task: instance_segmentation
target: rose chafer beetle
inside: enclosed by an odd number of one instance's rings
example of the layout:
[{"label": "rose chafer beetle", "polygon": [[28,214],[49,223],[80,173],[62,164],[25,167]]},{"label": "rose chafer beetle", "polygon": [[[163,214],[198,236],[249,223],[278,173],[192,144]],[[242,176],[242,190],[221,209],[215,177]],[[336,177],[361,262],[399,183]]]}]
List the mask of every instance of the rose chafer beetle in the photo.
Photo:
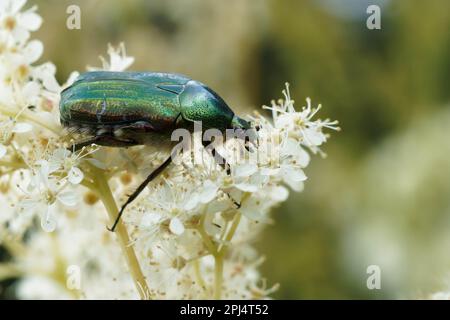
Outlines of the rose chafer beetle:
[{"label": "rose chafer beetle", "polygon": [[[235,114],[220,96],[204,84],[179,74],[143,72],[120,72],[96,71],[81,74],[72,85],[62,91],[60,103],[60,120],[62,125],[85,133],[86,139],[75,144],[72,150],[77,150],[83,147],[94,143],[98,145],[114,147],[128,147],[137,145],[169,143],[171,134],[177,128],[193,129],[194,122],[201,122],[202,128],[207,129],[216,128],[223,132],[228,129],[239,130],[251,130],[251,124]],[[171,162],[172,155],[150,174],[129,197],[119,212],[118,216],[110,230],[113,232],[126,206],[134,200],[154,178],[158,176]],[[212,148],[208,149],[216,159],[225,160]],[[225,161],[219,161],[223,168],[227,166]]]}]

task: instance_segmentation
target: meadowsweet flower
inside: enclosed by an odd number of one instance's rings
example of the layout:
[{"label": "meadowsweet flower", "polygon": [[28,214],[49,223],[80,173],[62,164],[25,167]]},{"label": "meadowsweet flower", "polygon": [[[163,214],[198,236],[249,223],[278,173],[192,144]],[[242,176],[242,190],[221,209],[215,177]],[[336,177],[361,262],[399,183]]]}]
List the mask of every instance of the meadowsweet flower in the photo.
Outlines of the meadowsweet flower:
[{"label": "meadowsweet flower", "polygon": [[322,153],[319,148],[327,139],[327,135],[322,130],[326,128],[339,131],[338,122],[329,120],[330,119],[322,120],[318,119],[313,121],[313,119],[322,106],[319,104],[317,108],[312,107],[310,98],[306,99],[307,105],[303,107],[300,112],[296,111],[294,104],[294,100],[291,99],[288,84],[286,84],[286,88],[283,92],[285,99],[280,99],[277,104],[274,100],[271,107],[264,106],[263,108],[271,110],[275,127],[279,128],[284,133],[288,133],[290,137],[291,137],[310,149],[314,153]]},{"label": "meadowsweet flower", "polygon": [[62,179],[61,180],[51,175],[57,171],[47,160],[41,160],[38,162],[39,168],[35,170],[30,182],[25,191],[26,197],[20,202],[19,207],[22,211],[32,211],[41,215],[41,225],[44,230],[48,232],[54,231],[56,227],[56,217],[58,210],[58,203],[72,207],[77,204],[77,194],[71,190],[67,189],[66,185]]},{"label": "meadowsweet flower", "polygon": [[34,6],[25,11],[21,11],[27,0],[5,0],[0,3],[0,21],[3,30],[7,31],[7,33],[15,42],[22,43],[28,39],[31,31],[36,31],[40,26],[42,22],[42,18],[35,12],[38,7]]},{"label": "meadowsweet flower", "polygon": [[19,133],[23,133],[30,132],[32,128],[31,124],[24,122],[18,122],[13,119],[10,119],[0,122],[0,158],[6,155],[7,151],[7,146],[10,142],[14,134]]},{"label": "meadowsweet flower", "polygon": [[126,56],[125,46],[122,42],[117,49],[110,45],[108,46],[108,50],[109,60],[105,59],[103,56],[99,56],[103,66],[99,68],[95,67],[88,67],[88,70],[94,71],[96,70],[119,71],[123,71],[127,69],[134,61],[134,57]]},{"label": "meadowsweet flower", "polygon": [[64,148],[57,148],[51,155],[49,159],[50,166],[58,170],[67,174],[67,177],[70,183],[74,184],[78,184],[84,179],[84,174],[78,166],[83,158],[89,154],[85,154],[72,152]]},{"label": "meadowsweet flower", "polygon": [[[37,29],[42,22],[34,7],[23,12],[24,1],[3,1],[0,5],[0,43],[5,49],[0,52],[0,116],[1,200],[12,204],[1,216],[1,241],[18,241],[24,249],[14,254],[10,263],[21,276],[16,294],[23,298],[164,298],[178,299],[223,298],[236,299],[267,298],[277,287],[260,276],[258,268],[264,259],[252,246],[266,224],[272,222],[271,209],[287,199],[291,190],[301,191],[306,178],[305,169],[311,161],[310,153],[324,153],[319,149],[328,138],[325,129],[338,130],[336,121],[314,119],[321,106],[312,108],[310,99],[301,111],[296,111],[287,86],[283,93],[285,99],[271,104],[272,117],[265,117],[258,113],[250,118],[259,128],[257,141],[247,149],[241,139],[229,139],[215,146],[228,163],[231,172],[225,171],[199,143],[194,146],[171,165],[127,208],[122,220],[125,226],[113,234],[106,231],[107,220],[104,211],[114,220],[117,214],[115,198],[122,202],[138,181],[145,177],[167,157],[163,150],[151,151],[149,146],[139,146],[127,149],[87,147],[77,151],[69,149],[77,135],[62,130],[58,123],[59,92],[72,83],[79,72],[74,72],[62,86],[55,79],[56,67],[50,62],[34,65],[43,53],[43,44],[37,40],[29,40],[29,32]],[[126,55],[124,43],[117,48],[108,47],[108,59],[101,57],[102,67],[88,70],[124,71],[135,59]],[[81,288],[71,289],[61,276],[70,265],[80,270]],[[23,235],[29,230],[34,230],[28,243]],[[35,228],[35,217],[40,218],[42,228]],[[202,162],[192,160],[199,152]]]}]

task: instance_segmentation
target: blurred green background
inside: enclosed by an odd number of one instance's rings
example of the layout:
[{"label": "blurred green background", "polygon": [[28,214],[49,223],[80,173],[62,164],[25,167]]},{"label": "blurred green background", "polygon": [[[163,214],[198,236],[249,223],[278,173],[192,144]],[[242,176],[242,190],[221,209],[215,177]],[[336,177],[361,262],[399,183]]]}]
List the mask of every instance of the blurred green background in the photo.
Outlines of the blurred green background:
[{"label": "blurred green background", "polygon": [[[287,203],[277,209],[274,225],[269,226],[257,246],[268,257],[262,269],[270,284],[280,282],[281,288],[273,297],[290,299],[331,298],[421,298],[434,291],[449,289],[450,249],[450,104],[450,2],[443,0],[420,1],[306,0],[237,0],[217,1],[183,0],[120,1],[116,0],[76,1],[35,1],[45,22],[34,37],[43,41],[46,49],[42,61],[51,60],[57,65],[59,82],[64,82],[72,70],[84,70],[86,64],[99,65],[98,55],[105,55],[106,45],[126,42],[127,53],[137,58],[131,69],[185,73],[209,85],[221,94],[233,109],[246,113],[279,97],[286,81],[291,83],[291,94],[300,109],[307,96],[324,105],[321,116],[339,120],[343,131],[334,134],[323,150],[329,155],[326,160],[316,157],[307,171],[308,179],[304,193],[291,195]],[[66,9],[72,3],[81,7],[81,30],[68,30]],[[368,4],[378,4],[381,8],[381,30],[367,30]],[[381,269],[381,290],[368,290],[366,267],[377,264]]]}]

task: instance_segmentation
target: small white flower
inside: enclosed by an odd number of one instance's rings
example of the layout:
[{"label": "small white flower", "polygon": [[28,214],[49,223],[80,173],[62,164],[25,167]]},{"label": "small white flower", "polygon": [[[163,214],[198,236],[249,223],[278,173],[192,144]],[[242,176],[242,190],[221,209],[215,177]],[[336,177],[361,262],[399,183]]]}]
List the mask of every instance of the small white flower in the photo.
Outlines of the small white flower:
[{"label": "small white flower", "polygon": [[29,37],[29,31],[36,31],[40,26],[42,22],[42,18],[37,14],[35,12],[38,7],[35,6],[23,12],[20,11],[25,4],[27,0],[2,0],[0,3],[0,23],[3,29],[4,27],[14,39],[15,41],[22,43],[26,41]]},{"label": "small white flower", "polygon": [[80,152],[76,153],[63,148],[59,148],[54,151],[50,157],[49,161],[50,165],[55,171],[60,170],[67,173],[67,176],[70,183],[75,184],[80,184],[84,177],[82,170],[78,166],[81,162],[83,158],[87,156],[90,153],[83,154]]},{"label": "small white flower", "polygon": [[32,129],[32,125],[28,123],[24,122],[18,122],[13,119],[9,119],[0,123],[0,158],[4,157],[7,152],[7,146],[10,142],[12,138],[13,134],[18,133],[20,134],[30,132]]},{"label": "small white flower", "polygon": [[61,91],[61,87],[56,80],[55,75],[56,71],[56,67],[51,63],[47,62],[47,63],[42,64],[33,68],[32,73],[33,77],[41,81],[45,89],[51,92],[59,93]]},{"label": "small white flower", "polygon": [[185,210],[192,210],[200,204],[204,204],[212,202],[216,197],[219,190],[219,185],[211,180],[207,180],[196,187],[194,192],[190,195],[185,205]]},{"label": "small white flower", "polygon": [[294,170],[292,168],[288,168],[284,170],[281,171],[283,172],[282,177],[284,182],[295,191],[298,192],[302,191],[304,186],[303,182],[307,179],[306,175],[302,171]]},{"label": "small white flower", "polygon": [[21,51],[24,60],[23,63],[31,64],[35,62],[41,57],[43,53],[44,47],[41,41],[37,40],[32,40],[25,45]]},{"label": "small white flower", "polygon": [[19,207],[22,211],[38,213],[41,215],[41,224],[44,230],[49,232],[53,231],[56,226],[56,214],[58,211],[58,203],[68,207],[72,207],[76,205],[78,201],[78,194],[73,190],[67,188],[67,184],[57,176],[53,175],[59,168],[45,159],[39,159],[31,169],[32,173],[28,186],[24,192],[27,196],[19,202]]},{"label": "small white flower", "polygon": [[268,197],[258,197],[257,198],[255,194],[252,196],[245,200],[247,201],[242,202],[239,211],[246,217],[251,220],[259,222],[263,222],[267,223],[271,221],[267,216],[267,210],[272,206],[272,202],[268,201]]},{"label": "small white flower", "polygon": [[326,128],[339,131],[338,123],[337,121],[323,120],[312,120],[321,108],[320,103],[317,108],[312,108],[310,98],[306,99],[307,105],[299,112],[296,111],[294,107],[294,101],[290,98],[289,87],[286,83],[286,88],[283,92],[285,100],[280,99],[278,103],[272,102],[272,107],[266,107],[264,108],[272,110],[275,127],[282,130],[315,153],[318,152],[323,154],[319,148],[328,137],[321,131]]},{"label": "small white flower", "polygon": [[308,166],[308,165],[310,161],[310,155],[302,148],[300,143],[292,138],[287,138],[283,143],[283,144],[280,157],[284,159],[287,158],[291,158],[295,163],[296,164],[303,168]]},{"label": "small white flower", "polygon": [[29,195],[19,203],[19,208],[26,212],[33,212],[40,213],[41,217],[41,225],[45,232],[51,232],[55,230],[56,226],[56,216],[59,210],[58,211],[57,201],[64,205],[72,207],[76,205],[78,201],[78,196],[75,192],[67,190],[65,191],[53,190],[48,184],[46,189],[41,185],[39,189],[35,190],[32,194]]},{"label": "small white flower", "polygon": [[129,67],[134,61],[134,57],[128,56],[126,54],[124,42],[120,44],[117,49],[110,45],[108,47],[109,62],[104,57],[100,56],[100,60],[102,61],[102,67],[100,68],[92,67],[88,67],[88,70],[94,71],[95,70],[119,71],[123,71]]}]

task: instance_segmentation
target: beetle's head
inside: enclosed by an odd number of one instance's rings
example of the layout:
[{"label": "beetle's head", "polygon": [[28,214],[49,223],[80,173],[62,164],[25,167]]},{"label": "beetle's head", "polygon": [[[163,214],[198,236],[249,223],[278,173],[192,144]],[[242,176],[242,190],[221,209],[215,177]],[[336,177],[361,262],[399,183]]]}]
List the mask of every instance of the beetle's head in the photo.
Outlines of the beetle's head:
[{"label": "beetle's head", "polygon": [[234,129],[239,129],[246,130],[251,129],[251,123],[243,119],[236,115],[234,115],[231,122],[231,128]]}]

